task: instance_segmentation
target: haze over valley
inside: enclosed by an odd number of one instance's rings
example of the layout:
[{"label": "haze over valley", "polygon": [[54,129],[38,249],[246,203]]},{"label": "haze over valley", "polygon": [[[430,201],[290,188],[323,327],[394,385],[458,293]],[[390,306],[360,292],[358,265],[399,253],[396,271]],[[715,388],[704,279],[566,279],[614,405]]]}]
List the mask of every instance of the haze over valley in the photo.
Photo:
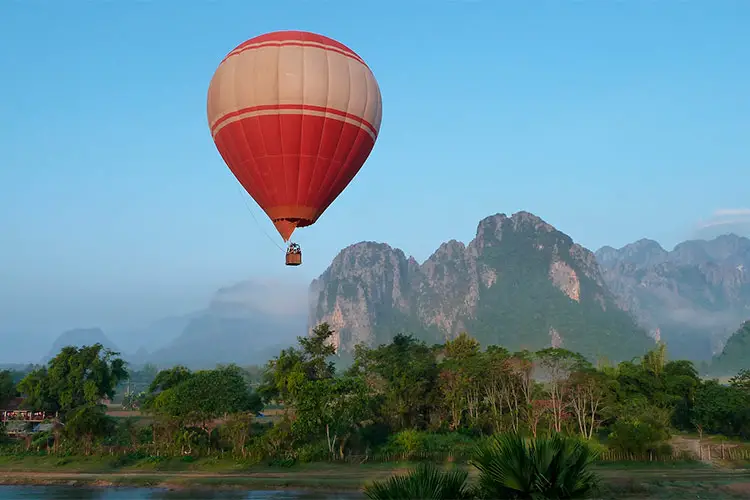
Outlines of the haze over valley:
[{"label": "haze over valley", "polygon": [[408,332],[431,343],[443,343],[465,330],[484,343],[501,345],[514,350],[564,346],[592,358],[620,360],[639,355],[660,340],[666,342],[671,355],[704,363],[721,354],[728,340],[750,316],[750,239],[733,233],[706,240],[688,240],[667,251],[654,240],[641,239],[618,249],[605,245],[593,253],[535,215],[522,211],[509,217],[499,214],[482,219],[471,242],[447,241],[421,263],[403,251],[384,243],[362,242],[343,248],[324,272],[310,284],[289,279],[243,280],[216,290],[202,307],[177,315],[159,317],[133,328],[78,324],[55,332],[26,330],[32,334],[14,335],[6,329],[2,363],[44,363],[64,345],[88,345],[97,342],[122,353],[133,364],[153,363],[161,367],[183,364],[193,368],[208,368],[221,363],[262,364],[322,321],[328,321],[337,332],[335,339],[342,357],[350,356],[357,342],[373,346],[390,341],[395,333]]}]

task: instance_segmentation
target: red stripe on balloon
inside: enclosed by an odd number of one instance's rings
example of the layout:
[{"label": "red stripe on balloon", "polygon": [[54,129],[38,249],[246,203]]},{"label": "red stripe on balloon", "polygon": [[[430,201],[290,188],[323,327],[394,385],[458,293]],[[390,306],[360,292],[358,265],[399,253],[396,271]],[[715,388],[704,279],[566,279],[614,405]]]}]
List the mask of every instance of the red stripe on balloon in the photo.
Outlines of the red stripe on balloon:
[{"label": "red stripe on balloon", "polygon": [[305,41],[328,46],[326,48],[356,59],[363,64],[367,65],[354,51],[342,43],[325,36],[314,33],[290,30],[291,31],[279,31],[261,35],[246,41],[236,47],[228,54],[227,58],[243,50],[249,46],[264,43],[290,44],[303,45]]},{"label": "red stripe on balloon", "polygon": [[328,108],[323,106],[318,106],[302,104],[268,104],[243,108],[226,114],[217,119],[211,128],[212,136],[216,130],[223,123],[232,118],[248,113],[259,111],[268,111],[297,110],[301,112],[310,111],[320,112],[334,115],[354,121],[366,127],[377,137],[379,131],[368,121],[359,116],[332,108]]},{"label": "red stripe on balloon", "polygon": [[235,49],[226,56],[222,61],[222,63],[231,57],[238,55],[249,50],[253,50],[268,47],[281,47],[288,46],[309,47],[318,48],[329,51],[334,52],[354,60],[366,66],[366,64],[360,57],[355,54],[334,48],[329,46],[321,47],[318,45],[314,45],[305,42],[291,41],[285,42],[270,42],[244,47],[240,49]]},{"label": "red stripe on balloon", "polygon": [[217,148],[230,169],[246,191],[266,212],[277,207],[301,206],[314,207],[318,216],[335,200],[362,167],[375,144],[370,134],[359,126],[330,117],[298,114],[284,115],[256,115],[229,123],[219,131],[215,138]]}]

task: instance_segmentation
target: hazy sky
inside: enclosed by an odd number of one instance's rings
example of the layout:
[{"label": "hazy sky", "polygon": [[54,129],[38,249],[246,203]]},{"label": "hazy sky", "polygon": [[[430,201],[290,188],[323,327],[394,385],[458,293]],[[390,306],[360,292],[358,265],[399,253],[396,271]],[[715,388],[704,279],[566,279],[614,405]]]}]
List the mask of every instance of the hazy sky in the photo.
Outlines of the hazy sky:
[{"label": "hazy sky", "polygon": [[[470,240],[481,217],[500,212],[532,211],[593,250],[604,244],[619,246],[646,236],[669,247],[722,220],[739,228],[750,219],[750,5],[746,0],[693,2],[663,1],[399,1],[395,2],[313,1],[5,1],[0,8],[0,330],[55,333],[65,327],[132,324],[201,307],[217,287],[251,277],[296,277],[305,282],[321,273],[340,249],[360,240],[386,241],[423,260],[446,239]],[[320,32],[346,43],[368,62],[380,84],[384,105],[381,135],[364,169],[315,226],[294,233],[305,254],[302,268],[285,268],[282,254],[263,233],[279,238],[270,222],[230,174],[213,145],[206,122],[206,92],[211,75],[225,54],[247,38],[282,28]]]}]

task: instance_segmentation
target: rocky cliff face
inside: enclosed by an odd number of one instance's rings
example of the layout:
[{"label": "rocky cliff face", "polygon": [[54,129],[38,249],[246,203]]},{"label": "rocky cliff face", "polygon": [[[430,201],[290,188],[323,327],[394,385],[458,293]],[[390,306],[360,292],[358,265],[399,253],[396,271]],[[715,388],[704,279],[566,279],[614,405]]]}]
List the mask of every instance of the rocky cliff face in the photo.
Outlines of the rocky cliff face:
[{"label": "rocky cliff face", "polygon": [[653,343],[628,314],[618,308],[606,287],[594,254],[574,242],[566,235],[532,214],[520,212],[510,217],[500,214],[486,218],[479,223],[475,238],[468,245],[455,241],[444,243],[422,264],[386,244],[362,242],[343,249],[329,267],[310,287],[310,327],[326,320],[337,331],[335,341],[341,353],[351,352],[355,344],[375,345],[389,341],[396,333],[411,333],[431,343],[441,343],[466,330],[484,344],[500,344],[510,349],[537,349],[553,345],[579,351],[592,357],[603,356],[620,359],[641,353]]},{"label": "rocky cliff face", "polygon": [[710,241],[687,241],[678,245],[671,252],[665,251],[656,241],[642,240],[618,249],[605,247],[596,252],[605,281],[616,297],[619,307],[632,312],[642,325],[668,343],[671,356],[707,361],[713,353],[721,352],[724,342],[741,322],[750,318],[750,240],[736,235],[725,235]]}]

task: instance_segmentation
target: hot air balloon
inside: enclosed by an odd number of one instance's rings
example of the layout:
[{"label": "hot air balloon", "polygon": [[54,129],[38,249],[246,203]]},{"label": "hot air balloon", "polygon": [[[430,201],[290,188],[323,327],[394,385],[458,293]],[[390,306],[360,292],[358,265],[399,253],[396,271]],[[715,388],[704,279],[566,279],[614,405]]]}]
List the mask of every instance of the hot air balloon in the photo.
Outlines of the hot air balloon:
[{"label": "hot air balloon", "polygon": [[[279,31],[258,36],[238,45],[220,63],[209,85],[207,104],[208,123],[215,144],[224,161],[242,186],[271,219],[284,241],[288,242],[295,229],[312,225],[341,193],[365,163],[378,136],[382,114],[381,94],[373,73],[360,56],[343,44],[325,36],[304,31]],[[286,265],[300,265],[301,249],[293,243],[287,248]]]}]

